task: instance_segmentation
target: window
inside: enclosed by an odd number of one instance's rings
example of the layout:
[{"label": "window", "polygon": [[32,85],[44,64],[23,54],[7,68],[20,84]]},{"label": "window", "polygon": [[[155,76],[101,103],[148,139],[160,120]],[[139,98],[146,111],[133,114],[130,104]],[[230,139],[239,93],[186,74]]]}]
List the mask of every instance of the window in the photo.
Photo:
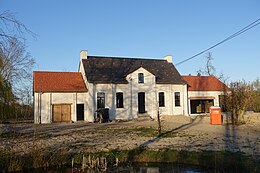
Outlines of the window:
[{"label": "window", "polygon": [[144,83],[144,74],[142,73],[138,73],[138,83]]},{"label": "window", "polygon": [[101,92],[100,92],[98,93],[97,94],[97,109],[101,108],[105,108],[105,93]]},{"label": "window", "polygon": [[180,106],[180,92],[176,92],[174,93],[175,97],[175,106]]},{"label": "window", "polygon": [[124,107],[123,104],[123,93],[122,92],[118,92],[117,94],[116,92],[116,107],[119,108],[123,108]]},{"label": "window", "polygon": [[159,92],[159,107],[165,107],[165,101],[164,92]]}]

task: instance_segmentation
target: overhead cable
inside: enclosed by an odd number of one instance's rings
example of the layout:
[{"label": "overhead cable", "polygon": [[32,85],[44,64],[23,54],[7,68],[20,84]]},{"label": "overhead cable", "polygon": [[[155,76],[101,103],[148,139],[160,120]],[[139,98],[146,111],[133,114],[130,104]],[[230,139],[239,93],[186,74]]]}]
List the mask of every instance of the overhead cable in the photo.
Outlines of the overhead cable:
[{"label": "overhead cable", "polygon": [[184,60],[175,64],[175,66],[177,66],[194,58],[212,49],[229,40],[235,38],[233,37],[237,37],[239,35],[260,24],[260,18],[256,20],[240,30],[228,37],[212,46],[192,56],[191,57]]}]

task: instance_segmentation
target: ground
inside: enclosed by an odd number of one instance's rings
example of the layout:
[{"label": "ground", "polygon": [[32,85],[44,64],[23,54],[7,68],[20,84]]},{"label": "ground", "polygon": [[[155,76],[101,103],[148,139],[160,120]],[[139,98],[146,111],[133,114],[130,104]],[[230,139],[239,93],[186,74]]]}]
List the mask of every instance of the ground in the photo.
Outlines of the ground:
[{"label": "ground", "polygon": [[13,152],[19,154],[29,153],[33,150],[44,152],[58,152],[65,150],[72,153],[88,152],[107,151],[111,149],[134,149],[139,147],[143,147],[154,150],[165,148],[177,150],[198,151],[222,151],[241,152],[258,160],[260,159],[260,154],[259,150],[260,144],[260,113],[253,113],[246,116],[246,124],[237,126],[227,125],[210,125],[208,116],[194,116],[190,117],[178,116],[162,116],[162,135],[158,137],[157,130],[157,121],[145,120],[137,120],[125,122],[95,123],[86,123],[84,122],[37,125],[33,124],[0,124],[0,152]]}]

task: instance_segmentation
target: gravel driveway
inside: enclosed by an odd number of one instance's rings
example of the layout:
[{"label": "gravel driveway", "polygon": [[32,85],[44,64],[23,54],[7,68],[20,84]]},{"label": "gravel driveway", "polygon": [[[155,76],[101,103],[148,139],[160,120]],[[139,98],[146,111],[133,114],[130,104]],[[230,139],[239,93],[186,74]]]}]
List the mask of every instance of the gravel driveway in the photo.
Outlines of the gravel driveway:
[{"label": "gravel driveway", "polygon": [[62,150],[75,153],[86,152],[107,151],[110,149],[133,149],[137,147],[144,147],[157,150],[163,148],[168,148],[177,150],[198,151],[221,151],[242,152],[259,160],[260,156],[259,150],[260,142],[260,113],[247,115],[246,124],[238,126],[226,125],[209,125],[209,117],[199,116],[195,117],[171,116],[166,116],[162,117],[162,135],[158,137],[157,132],[157,121],[146,120],[138,121],[119,122],[103,123],[104,124],[82,122],[72,123],[47,124],[43,125],[27,124],[0,124],[0,152],[6,151],[10,151],[21,154],[28,153],[34,149],[44,152],[58,152]]}]

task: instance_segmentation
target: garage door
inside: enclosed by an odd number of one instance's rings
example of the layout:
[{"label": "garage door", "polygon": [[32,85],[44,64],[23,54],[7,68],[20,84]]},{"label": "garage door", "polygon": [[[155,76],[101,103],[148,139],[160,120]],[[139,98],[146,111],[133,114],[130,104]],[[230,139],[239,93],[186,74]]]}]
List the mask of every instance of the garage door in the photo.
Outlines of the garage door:
[{"label": "garage door", "polygon": [[53,105],[53,122],[69,122],[71,119],[71,104],[57,104]]},{"label": "garage door", "polygon": [[191,114],[209,113],[209,107],[214,105],[214,101],[212,98],[211,100],[209,99],[207,100],[192,100],[190,101],[191,107]]}]

